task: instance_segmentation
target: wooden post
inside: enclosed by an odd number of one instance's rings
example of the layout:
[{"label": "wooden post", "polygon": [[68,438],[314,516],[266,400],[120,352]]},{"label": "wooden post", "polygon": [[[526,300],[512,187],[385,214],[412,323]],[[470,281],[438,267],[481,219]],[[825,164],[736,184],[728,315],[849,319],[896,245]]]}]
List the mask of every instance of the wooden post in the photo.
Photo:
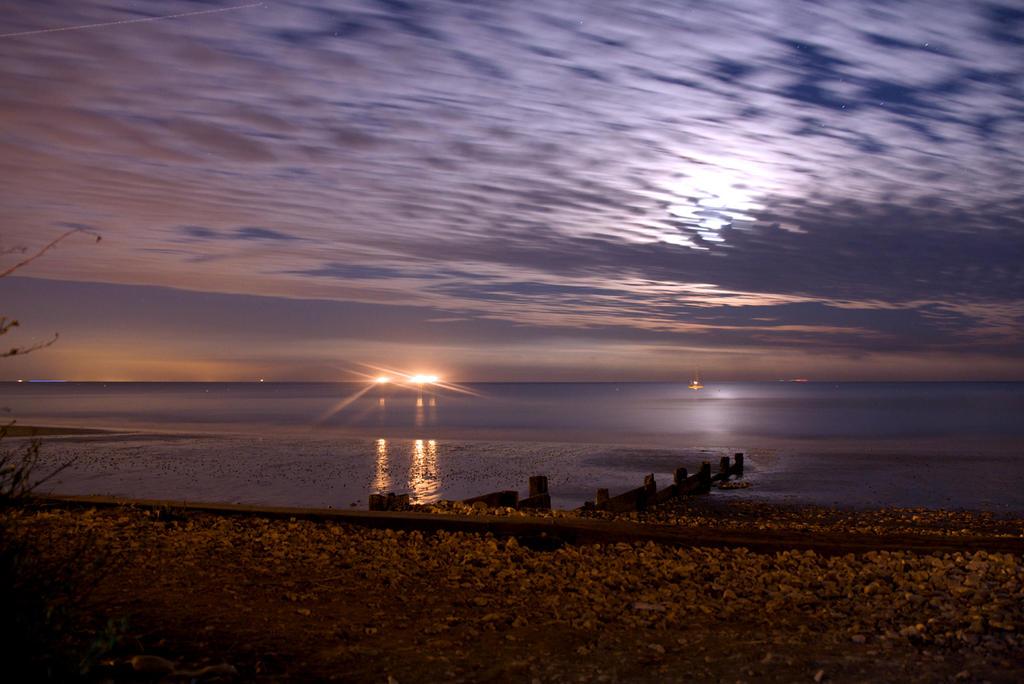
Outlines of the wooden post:
[{"label": "wooden post", "polygon": [[698,474],[700,482],[700,486],[697,493],[706,493],[710,492],[711,484],[711,469],[710,462],[705,461],[701,463],[701,468]]},{"label": "wooden post", "polygon": [[599,507],[607,503],[610,497],[608,488],[598,488],[596,495],[596,505]]},{"label": "wooden post", "polygon": [[733,471],[738,477],[742,477],[744,469],[744,454],[740,452],[734,454],[734,462]]},{"label": "wooden post", "polygon": [[681,491],[685,484],[688,474],[687,468],[680,467],[675,469],[674,474],[674,485]]},{"label": "wooden post", "polygon": [[654,499],[657,493],[657,488],[653,472],[645,477],[640,496],[637,502],[637,510],[642,511],[650,505],[654,503]]},{"label": "wooden post", "polygon": [[730,460],[728,456],[723,456],[720,460],[719,469],[717,473],[711,477],[712,482],[720,481],[724,482],[730,477]]},{"label": "wooden post", "polygon": [[381,511],[386,510],[386,501],[384,496],[380,494],[371,494],[369,497],[369,505],[368,507],[370,511]]},{"label": "wooden post", "polygon": [[519,500],[519,509],[531,508],[540,509],[551,509],[551,501],[548,489],[548,481],[546,476],[539,475],[529,477],[529,496]]},{"label": "wooden post", "polygon": [[673,477],[673,483],[672,488],[674,497],[678,498],[688,493],[687,481],[688,473],[687,469],[683,467],[679,467],[674,470]]},{"label": "wooden post", "polygon": [[529,497],[539,496],[540,495],[549,493],[547,476],[539,475],[537,476],[531,476],[529,479]]}]

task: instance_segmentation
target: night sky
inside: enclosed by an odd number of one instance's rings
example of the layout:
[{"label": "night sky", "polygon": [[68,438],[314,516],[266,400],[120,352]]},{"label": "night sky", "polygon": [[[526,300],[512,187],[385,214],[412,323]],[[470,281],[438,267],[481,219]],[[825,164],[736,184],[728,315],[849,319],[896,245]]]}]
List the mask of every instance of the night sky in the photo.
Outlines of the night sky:
[{"label": "night sky", "polygon": [[706,381],[803,377],[815,380],[1024,380],[1024,7],[1018,2],[883,1],[822,3],[794,1],[427,0],[218,2],[99,0],[9,0],[0,2],[0,247],[5,268],[74,227],[100,234],[102,242],[79,232],[0,283],[0,312],[22,322],[4,344],[28,344],[61,334],[50,348],[0,362],[0,378],[115,380],[347,380],[368,364],[437,374],[451,380],[687,380],[698,365]]}]

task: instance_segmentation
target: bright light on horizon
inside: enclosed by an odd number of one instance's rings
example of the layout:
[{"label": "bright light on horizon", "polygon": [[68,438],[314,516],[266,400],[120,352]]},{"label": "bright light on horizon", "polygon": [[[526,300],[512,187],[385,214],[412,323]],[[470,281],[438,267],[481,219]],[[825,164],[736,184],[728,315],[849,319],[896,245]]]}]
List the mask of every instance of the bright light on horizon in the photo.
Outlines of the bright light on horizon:
[{"label": "bright light on horizon", "polygon": [[388,383],[399,387],[417,386],[421,388],[425,385],[435,385],[441,389],[474,396],[481,396],[479,392],[464,386],[443,381],[438,375],[423,373],[413,374],[397,368],[361,363],[366,368],[372,370],[372,373],[358,373],[369,383],[369,387],[378,386]]}]

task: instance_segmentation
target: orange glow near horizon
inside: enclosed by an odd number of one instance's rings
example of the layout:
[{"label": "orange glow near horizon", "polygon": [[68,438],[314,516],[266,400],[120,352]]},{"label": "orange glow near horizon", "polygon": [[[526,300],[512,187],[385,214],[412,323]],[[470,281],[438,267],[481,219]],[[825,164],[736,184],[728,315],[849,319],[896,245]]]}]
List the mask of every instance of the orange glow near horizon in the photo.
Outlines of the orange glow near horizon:
[{"label": "orange glow near horizon", "polygon": [[431,373],[412,373],[391,368],[367,364],[360,364],[374,372],[372,373],[357,373],[372,384],[393,384],[400,387],[416,387],[421,388],[425,385],[433,385],[442,389],[472,396],[481,396],[481,394],[466,387],[455,383],[443,382],[438,375]]}]

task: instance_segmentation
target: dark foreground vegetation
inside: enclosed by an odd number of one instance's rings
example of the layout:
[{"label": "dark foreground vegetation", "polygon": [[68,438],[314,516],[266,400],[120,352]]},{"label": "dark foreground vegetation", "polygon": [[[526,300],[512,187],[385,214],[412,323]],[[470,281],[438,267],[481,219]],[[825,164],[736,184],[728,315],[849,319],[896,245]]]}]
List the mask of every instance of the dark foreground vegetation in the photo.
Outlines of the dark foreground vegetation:
[{"label": "dark foreground vegetation", "polygon": [[[88,531],[71,535],[61,530],[30,525],[37,513],[28,506],[32,490],[47,478],[37,479],[36,468],[40,442],[30,440],[11,447],[0,443],[0,559],[0,659],[6,673],[17,681],[65,681],[88,676],[125,633],[126,621],[104,618],[102,606],[92,601],[92,589],[106,573],[115,569],[115,557]],[[0,441],[13,431],[10,426],[0,427]]]}]

